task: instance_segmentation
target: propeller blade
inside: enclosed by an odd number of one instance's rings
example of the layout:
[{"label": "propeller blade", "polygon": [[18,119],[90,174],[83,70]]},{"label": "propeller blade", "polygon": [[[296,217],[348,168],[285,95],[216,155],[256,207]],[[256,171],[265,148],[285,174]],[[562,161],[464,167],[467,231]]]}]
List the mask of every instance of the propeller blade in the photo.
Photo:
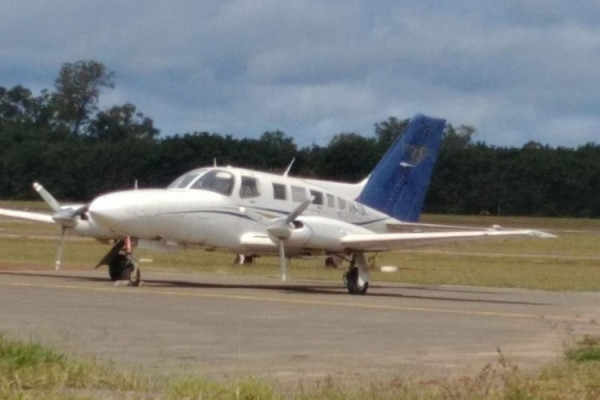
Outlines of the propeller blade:
[{"label": "propeller blade", "polygon": [[63,253],[64,237],[68,228],[74,228],[78,222],[76,218],[85,214],[88,210],[88,205],[79,206],[75,208],[75,206],[69,207],[61,207],[60,203],[40,184],[34,181],[33,186],[34,190],[36,191],[54,212],[52,216],[53,220],[61,226],[61,234],[55,262],[55,269],[58,270],[61,268]]},{"label": "propeller blade", "polygon": [[[293,227],[289,225],[310,205],[313,200],[313,197],[305,200],[300,204],[289,214],[285,217],[278,218],[271,222],[267,227],[267,231],[269,235],[280,240],[284,240],[289,238],[292,232]],[[272,241],[276,242],[275,240]]]},{"label": "propeller blade", "polygon": [[314,198],[312,195],[311,197],[305,200],[300,204],[285,218],[279,218],[274,221],[267,227],[267,231],[270,236],[272,241],[278,245],[280,270],[282,279],[282,281],[286,281],[287,277],[286,271],[285,244],[285,240],[290,237],[293,229],[291,223],[313,202]]},{"label": "propeller blade", "polygon": [[290,223],[296,219],[299,215],[303,213],[306,209],[314,200],[314,196],[311,196],[305,200],[300,204],[286,217],[285,222],[286,225]]},{"label": "propeller blade", "polygon": [[55,263],[55,270],[60,270],[62,262],[63,251],[63,247],[64,239],[67,227],[63,226],[61,228],[61,234],[58,248],[57,253],[57,255]]},{"label": "propeller blade", "polygon": [[60,209],[60,205],[56,199],[40,184],[38,182],[34,182],[33,187],[54,212],[58,212]]},{"label": "propeller blade", "polygon": [[283,239],[278,241],[279,252],[279,256],[280,270],[282,281],[284,281],[285,282],[287,278],[286,273],[286,263],[285,254],[284,243]]}]

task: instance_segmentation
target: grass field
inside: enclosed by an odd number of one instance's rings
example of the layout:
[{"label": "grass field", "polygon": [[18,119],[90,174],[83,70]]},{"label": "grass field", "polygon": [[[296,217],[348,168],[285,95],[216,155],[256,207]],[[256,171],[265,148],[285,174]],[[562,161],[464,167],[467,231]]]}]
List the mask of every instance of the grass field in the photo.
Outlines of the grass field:
[{"label": "grass field", "polygon": [[[389,275],[373,268],[372,282],[402,282],[429,285],[442,284],[561,290],[591,291],[600,290],[600,220],[456,216],[425,215],[422,220],[431,223],[487,227],[496,224],[506,227],[525,227],[545,230],[559,236],[553,239],[521,238],[499,238],[450,242],[404,249],[378,254],[374,261],[376,265],[397,265],[400,271]],[[4,218],[0,217],[0,262],[6,264],[46,266],[51,269],[55,257],[59,230],[56,226]],[[153,259],[152,263],[144,263],[141,268],[151,270],[182,270],[224,275],[257,274],[276,277],[278,273],[277,259],[273,257],[261,257],[252,266],[238,266],[233,264],[233,254],[214,253],[193,249],[172,253],[151,252],[140,248],[136,253],[138,258]],[[92,267],[110,248],[91,239],[70,236],[66,240],[63,265],[67,267]],[[307,278],[340,281],[344,269],[324,269],[322,258],[292,260],[290,267],[290,278]],[[37,202],[0,202],[0,206],[36,210],[44,210],[44,204]]]},{"label": "grass field", "polygon": [[309,387],[301,387],[285,390],[277,389],[266,382],[250,378],[242,381],[216,382],[196,376],[154,376],[133,371],[125,372],[94,361],[73,359],[53,350],[36,344],[10,340],[0,334],[0,398],[5,400],[42,399],[230,399],[296,399],[300,400],[319,399],[386,399],[558,399],[600,399],[600,339],[587,337],[566,350],[564,359],[546,367],[534,374],[523,373],[499,352],[497,362],[486,366],[476,376],[424,382],[397,379],[385,384],[380,383],[356,388],[344,388],[329,379]]}]

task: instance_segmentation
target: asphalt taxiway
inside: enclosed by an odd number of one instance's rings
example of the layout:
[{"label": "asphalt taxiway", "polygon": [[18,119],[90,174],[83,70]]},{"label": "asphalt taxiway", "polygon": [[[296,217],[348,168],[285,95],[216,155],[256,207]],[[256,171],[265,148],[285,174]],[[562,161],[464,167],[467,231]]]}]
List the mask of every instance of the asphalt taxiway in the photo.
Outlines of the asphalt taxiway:
[{"label": "asphalt taxiway", "polygon": [[420,286],[405,284],[373,284],[366,296],[350,296],[340,282],[292,280],[284,284],[274,278],[208,276],[196,274],[143,272],[144,286],[138,288],[117,286],[107,280],[106,271],[45,271],[0,267],[0,332],[10,337],[40,342],[79,356],[91,356],[103,361],[114,361],[119,367],[149,369],[166,373],[193,373],[215,378],[246,377],[252,376],[278,381],[307,381],[329,377],[352,381],[383,379],[401,376],[422,379],[476,373],[487,364],[497,362],[500,354],[523,370],[533,368],[561,357],[565,343],[587,334],[600,334],[600,293],[555,292],[451,286]]}]

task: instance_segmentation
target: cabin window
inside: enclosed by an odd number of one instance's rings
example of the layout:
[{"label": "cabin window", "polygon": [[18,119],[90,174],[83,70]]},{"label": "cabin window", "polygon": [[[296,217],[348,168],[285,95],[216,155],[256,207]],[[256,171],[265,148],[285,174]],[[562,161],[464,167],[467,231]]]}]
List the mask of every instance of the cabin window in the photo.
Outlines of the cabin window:
[{"label": "cabin window", "polygon": [[247,198],[258,197],[260,194],[258,182],[256,178],[245,176],[241,176],[241,183],[240,190],[239,194],[241,198]]},{"label": "cabin window", "polygon": [[347,204],[346,200],[343,199],[338,197],[337,199],[338,201],[338,209],[342,210],[346,209]]},{"label": "cabin window", "polygon": [[323,205],[324,204],[323,197],[323,193],[318,191],[312,190],[310,190],[311,197],[312,195],[313,197],[313,204],[319,205]]},{"label": "cabin window", "polygon": [[307,199],[307,193],[305,188],[296,186],[291,186],[292,194],[292,201],[297,202],[301,202]]},{"label": "cabin window", "polygon": [[228,172],[219,170],[211,170],[195,181],[191,187],[193,189],[198,189],[211,191],[228,196],[232,194],[234,183],[234,178],[232,174]]},{"label": "cabin window", "polygon": [[334,196],[330,194],[326,194],[327,202],[327,206],[331,208],[334,208],[335,206],[335,198]]},{"label": "cabin window", "polygon": [[286,189],[285,185],[276,183],[273,183],[273,193],[274,199],[282,200],[286,200]]}]

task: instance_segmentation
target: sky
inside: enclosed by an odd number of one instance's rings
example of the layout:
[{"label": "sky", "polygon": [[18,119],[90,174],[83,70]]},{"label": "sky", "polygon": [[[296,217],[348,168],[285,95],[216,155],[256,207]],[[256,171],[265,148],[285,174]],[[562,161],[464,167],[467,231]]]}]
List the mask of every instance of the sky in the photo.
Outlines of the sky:
[{"label": "sky", "polygon": [[474,139],[491,145],[520,147],[531,140],[553,146],[576,147],[591,142],[600,143],[600,2],[594,0],[563,1],[559,0],[437,0],[169,0],[102,0],[24,0],[0,2],[0,86],[24,85],[37,95],[43,89],[52,89],[62,63],[83,60],[98,60],[115,73],[115,87],[101,93],[101,107],[132,102],[165,135],[202,131],[256,138],[266,131],[281,130],[300,146],[327,145],[334,135],[344,132],[374,135],[374,124],[393,116],[403,119],[418,113],[445,119],[454,126],[471,125],[477,130]]}]

